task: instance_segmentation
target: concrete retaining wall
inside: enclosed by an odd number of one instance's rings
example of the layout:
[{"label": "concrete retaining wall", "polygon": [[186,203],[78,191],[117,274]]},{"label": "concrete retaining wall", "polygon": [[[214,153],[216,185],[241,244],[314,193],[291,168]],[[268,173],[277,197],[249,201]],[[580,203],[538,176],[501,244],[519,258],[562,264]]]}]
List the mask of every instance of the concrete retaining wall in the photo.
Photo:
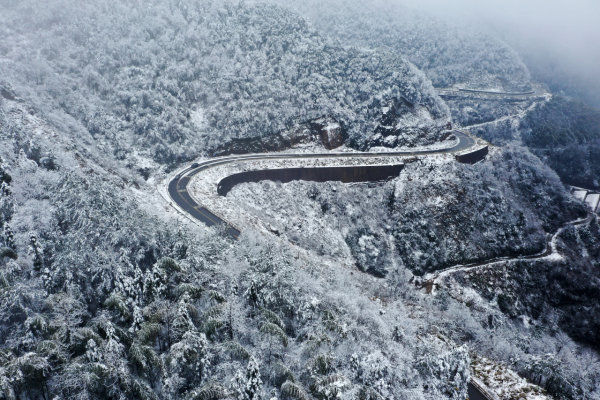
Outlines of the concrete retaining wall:
[{"label": "concrete retaining wall", "polygon": [[394,165],[353,166],[331,167],[291,168],[247,171],[231,175],[221,180],[218,185],[217,192],[220,196],[226,196],[233,187],[241,183],[256,182],[267,180],[286,182],[297,180],[312,181],[317,182],[336,181],[348,183],[351,182],[364,182],[383,181],[398,176],[400,172],[403,168],[405,164],[398,164]]},{"label": "concrete retaining wall", "polygon": [[489,151],[489,146],[484,146],[471,151],[466,153],[458,154],[457,153],[455,157],[458,162],[468,164],[474,164],[484,159],[488,155]]},{"label": "concrete retaining wall", "polygon": [[472,379],[468,385],[468,396],[469,400],[498,400],[497,396],[487,391],[482,384],[477,381],[476,379]]}]

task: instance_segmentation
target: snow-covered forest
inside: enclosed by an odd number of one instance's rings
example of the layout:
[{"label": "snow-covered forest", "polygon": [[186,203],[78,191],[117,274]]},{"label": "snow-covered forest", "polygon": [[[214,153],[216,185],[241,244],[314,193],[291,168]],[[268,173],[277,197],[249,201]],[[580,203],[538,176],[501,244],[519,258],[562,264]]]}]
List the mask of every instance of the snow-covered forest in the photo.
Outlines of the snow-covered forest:
[{"label": "snow-covered forest", "polygon": [[[339,0],[295,2],[283,1],[150,0],[146,1],[0,0],[0,377],[0,399],[31,400],[43,399],[356,400],[466,399],[469,381],[476,380],[499,396],[521,399],[600,399],[600,230],[597,216],[571,195],[567,183],[598,189],[599,157],[598,111],[569,98],[551,94],[518,100],[442,99],[435,88],[454,86],[524,92],[535,84],[518,53],[497,38],[468,27],[451,24],[392,2]],[[491,144],[488,157],[475,165],[458,164],[452,156],[409,159],[400,175],[388,181],[354,184],[267,181],[237,185],[227,196],[235,209],[261,219],[270,230],[245,225],[238,240],[181,216],[161,194],[175,170],[215,154],[273,151],[328,151],[313,137],[316,130],[332,125],[344,141],[336,151],[403,149],[438,144],[448,137],[448,124],[465,127]]]},{"label": "snow-covered forest", "polygon": [[134,4],[111,1],[101,1],[82,5],[68,0],[54,1],[42,9],[32,0],[8,8],[2,33],[4,45],[10,43],[3,66],[8,76],[34,90],[40,108],[53,113],[66,113],[119,158],[128,158],[134,148],[160,163],[174,163],[207,151],[232,137],[253,137],[273,134],[298,122],[329,115],[343,121],[353,139],[358,142],[365,141],[364,132],[374,131],[382,117],[382,109],[401,96],[415,106],[424,106],[431,115],[430,131],[413,141],[419,143],[436,138],[437,126],[447,123],[448,112],[423,74],[402,58],[382,53],[343,48],[324,38],[302,19],[282,9],[264,5],[248,6],[238,2],[203,1],[197,2],[154,1]]},{"label": "snow-covered forest", "polygon": [[500,40],[471,27],[448,24],[421,12],[394,2],[383,0],[336,0],[326,1],[310,0],[299,2],[284,0],[274,0],[296,10],[307,17],[314,24],[330,34],[344,45],[378,49],[383,52],[396,54],[408,59],[426,73],[436,87],[445,87],[456,85],[473,88],[501,88],[507,90],[527,90],[530,86],[530,74],[516,52]]}]

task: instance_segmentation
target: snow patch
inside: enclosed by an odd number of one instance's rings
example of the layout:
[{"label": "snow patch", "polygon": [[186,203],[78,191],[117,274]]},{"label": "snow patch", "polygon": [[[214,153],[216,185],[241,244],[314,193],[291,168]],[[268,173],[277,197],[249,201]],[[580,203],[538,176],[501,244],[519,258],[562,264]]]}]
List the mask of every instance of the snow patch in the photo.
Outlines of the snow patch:
[{"label": "snow patch", "polygon": [[473,375],[484,384],[486,388],[494,394],[500,399],[517,399],[540,400],[550,400],[551,398],[545,394],[544,390],[538,386],[528,382],[506,366],[492,361],[480,356],[472,356],[472,363]]},{"label": "snow patch", "polygon": [[433,119],[430,113],[426,108],[418,105],[413,113],[408,113],[404,114],[402,118],[398,120],[394,129],[399,130],[406,128],[422,127],[429,126],[433,120]]},{"label": "snow patch", "polygon": [[204,109],[200,108],[202,107],[197,107],[195,110],[190,113],[190,119],[193,124],[198,128],[202,128],[206,127],[207,123],[207,120]]}]

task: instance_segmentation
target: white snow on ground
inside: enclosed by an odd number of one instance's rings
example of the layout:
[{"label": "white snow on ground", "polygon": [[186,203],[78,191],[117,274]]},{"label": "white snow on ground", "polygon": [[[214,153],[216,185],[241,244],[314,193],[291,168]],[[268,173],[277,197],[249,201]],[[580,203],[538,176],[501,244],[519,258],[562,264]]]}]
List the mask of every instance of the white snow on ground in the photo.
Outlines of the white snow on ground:
[{"label": "white snow on ground", "polygon": [[472,355],[472,360],[471,365],[474,378],[480,382],[499,399],[551,400],[539,386],[529,383],[515,372],[504,365],[492,362],[492,361],[480,356]]},{"label": "white snow on ground", "polygon": [[[392,165],[409,162],[419,158],[408,154],[401,156],[378,156],[375,150],[372,156],[364,157],[324,158],[305,158],[295,159],[291,158],[260,160],[243,160],[211,167],[194,176],[189,186],[191,195],[197,203],[207,208],[217,215],[236,226],[250,225],[265,230],[270,230],[255,216],[250,217],[241,212],[240,208],[230,200],[217,194],[217,184],[226,177],[236,173],[254,170],[300,167],[358,166],[356,165]],[[443,142],[436,147],[412,148],[405,150],[412,151],[449,148],[455,145],[458,139],[453,136],[450,140]],[[438,154],[434,155],[426,155],[421,157],[432,157],[442,162],[453,158],[454,154]],[[321,150],[319,154],[352,153],[357,151],[344,148],[329,152]],[[305,153],[295,148],[278,153],[269,153],[269,157],[279,154],[283,156],[294,153]],[[306,153],[315,151],[311,148],[306,148]],[[165,188],[168,184],[169,178],[163,182]],[[200,159],[196,162],[206,161],[208,159]],[[397,151],[402,149],[393,149]]]},{"label": "white snow on ground", "polygon": [[[224,178],[233,174],[245,171],[268,169],[303,167],[318,167],[364,165],[389,165],[403,163],[415,158],[407,157],[372,156],[372,157],[341,158],[289,159],[253,160],[241,161],[215,166],[195,175],[189,186],[190,195],[200,204],[235,226],[242,227],[252,227],[260,229],[264,232],[273,230],[258,216],[244,213],[241,207],[229,198],[217,195],[217,185]],[[452,154],[438,155],[439,158],[452,158]]]},{"label": "white snow on ground", "polygon": [[588,194],[586,198],[585,199],[586,204],[593,210],[591,211],[595,211],[598,206],[598,204],[600,200],[600,194],[594,193],[592,194]]},{"label": "white snow on ground", "polygon": [[587,193],[587,191],[585,190],[575,190],[573,194],[575,198],[581,201],[583,201],[584,200]]},{"label": "white snow on ground", "polygon": [[[210,209],[237,226],[244,226],[260,227],[263,232],[273,231],[273,227],[264,225],[259,216],[244,214],[238,204],[226,198],[221,197],[216,194],[216,186],[220,179],[233,173],[249,170],[310,166],[349,165],[365,165],[378,162],[391,163],[390,157],[375,157],[371,159],[358,158],[346,160],[314,159],[251,161],[238,162],[234,164],[215,167],[201,173],[195,177],[190,186],[190,193],[197,199],[198,203]],[[538,400],[549,399],[537,386],[529,384],[505,366],[486,361],[474,366],[482,383],[493,390],[501,398],[524,398]],[[469,299],[471,303],[485,307],[486,302],[472,288],[463,292],[461,297]],[[551,240],[552,254],[545,258],[549,260],[557,260],[563,257],[556,251],[556,240],[558,233]],[[361,237],[360,245],[367,252],[377,251],[371,245],[369,236]],[[335,259],[335,265],[352,265],[352,260],[349,256],[345,261],[342,257]],[[449,275],[456,270],[469,268],[460,266],[451,270],[443,271],[441,275]],[[433,157],[438,162],[453,156],[445,155]],[[507,261],[502,260],[480,267],[485,268]],[[296,148],[281,153],[303,153]],[[354,152],[350,149],[336,149],[335,152]],[[314,147],[306,146],[306,152],[314,152]],[[439,199],[428,199],[435,203],[444,203]],[[323,268],[333,268],[334,263]],[[399,163],[405,157],[398,157]],[[327,264],[333,260],[326,260]],[[318,152],[324,152],[321,148]],[[382,151],[390,151],[388,148]]]},{"label": "white snow on ground", "polygon": [[196,127],[200,128],[204,128],[206,125],[207,121],[204,110],[200,107],[197,107],[196,109],[191,112],[190,113],[190,118],[192,122]]},{"label": "white snow on ground", "polygon": [[414,113],[406,113],[400,118],[396,124],[395,129],[398,130],[406,128],[422,127],[429,126],[433,120],[430,113],[426,108],[421,106],[417,106]]},{"label": "white snow on ground", "polygon": [[[388,156],[377,156],[378,151],[373,151],[373,156],[364,157],[292,159],[244,160],[211,167],[194,176],[188,187],[190,194],[198,203],[234,226],[257,229],[263,232],[273,232],[278,229],[264,222],[258,213],[249,214],[243,211],[243,207],[230,198],[219,196],[217,192],[217,185],[223,178],[239,172],[254,170],[299,167],[316,167],[366,165],[388,165],[399,164],[413,161],[418,158],[410,155],[392,157]],[[447,140],[434,146],[405,149],[409,151],[426,150],[438,150],[455,146],[458,140],[454,135]],[[166,190],[169,180],[187,167],[189,163],[162,181],[159,190],[166,203],[177,208],[170,200]],[[301,149],[291,149],[278,153],[269,153],[269,156],[280,154],[283,156],[294,153],[299,154],[314,153],[315,149],[311,145]],[[344,153],[353,154],[356,150],[345,148],[339,148],[332,151],[326,151],[321,148],[317,153],[324,154]],[[452,154],[438,154],[433,157],[439,162],[446,162],[454,157]],[[352,264],[350,253],[343,251],[339,255],[341,260]],[[140,192],[139,197],[142,203],[147,203]],[[195,160],[199,162],[208,161],[206,158]],[[179,213],[186,215],[182,210],[177,209]],[[432,157],[430,154],[423,157]],[[383,150],[389,152],[390,148]]]},{"label": "white snow on ground", "polygon": [[336,132],[335,131],[342,128],[341,127],[337,122],[330,122],[325,128],[326,133],[327,131],[327,136],[329,139],[333,139],[333,134],[334,136]]},{"label": "white snow on ground", "polygon": [[138,169],[147,168],[152,170],[156,170],[160,168],[159,164],[151,158],[144,154],[142,154],[137,150],[133,150],[129,158],[137,170]]},{"label": "white snow on ground", "polygon": [[[456,136],[453,135],[447,139],[449,140],[442,141],[431,145],[425,146],[419,146],[407,148],[403,147],[392,148],[380,147],[373,147],[368,151],[375,153],[381,152],[400,151],[410,151],[433,150],[441,150],[453,147],[457,145],[459,141]],[[356,149],[351,151],[356,152]]]},{"label": "white snow on ground", "polygon": [[463,87],[456,88],[459,89],[473,90],[477,90],[484,91],[492,93],[500,93],[505,91],[502,87],[498,86],[494,86],[496,87],[479,88]]},{"label": "white snow on ground", "polygon": [[[325,150],[321,144],[316,142],[309,142],[296,145],[291,148],[275,153],[267,153],[270,154],[305,154],[314,153],[325,154],[329,152],[342,153],[363,153],[363,151],[357,150],[343,145],[332,150]],[[424,146],[400,147],[388,148],[390,147],[372,147],[366,152],[373,153],[380,153],[404,151],[441,150],[451,148],[457,145],[459,141],[455,135],[451,135],[447,140]]]},{"label": "white snow on ground", "polygon": [[[511,93],[497,87],[493,87],[485,89],[476,89],[466,88],[456,85],[452,87],[440,88],[436,89],[440,96],[448,95],[464,97],[464,98],[483,99],[509,99],[532,100],[549,99],[552,95],[548,92],[540,85],[533,85],[533,89],[534,93],[521,93],[517,92]],[[462,91],[465,90],[478,90],[478,92],[474,92]]]}]

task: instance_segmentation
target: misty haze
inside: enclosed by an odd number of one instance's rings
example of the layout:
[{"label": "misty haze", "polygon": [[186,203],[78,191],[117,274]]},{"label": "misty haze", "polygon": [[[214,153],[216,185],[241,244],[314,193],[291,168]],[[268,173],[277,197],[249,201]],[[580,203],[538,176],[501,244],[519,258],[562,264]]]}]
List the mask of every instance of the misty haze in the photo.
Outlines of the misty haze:
[{"label": "misty haze", "polygon": [[600,400],[600,2],[593,0],[454,0],[95,0],[0,0],[0,400],[108,399],[187,400]]}]

